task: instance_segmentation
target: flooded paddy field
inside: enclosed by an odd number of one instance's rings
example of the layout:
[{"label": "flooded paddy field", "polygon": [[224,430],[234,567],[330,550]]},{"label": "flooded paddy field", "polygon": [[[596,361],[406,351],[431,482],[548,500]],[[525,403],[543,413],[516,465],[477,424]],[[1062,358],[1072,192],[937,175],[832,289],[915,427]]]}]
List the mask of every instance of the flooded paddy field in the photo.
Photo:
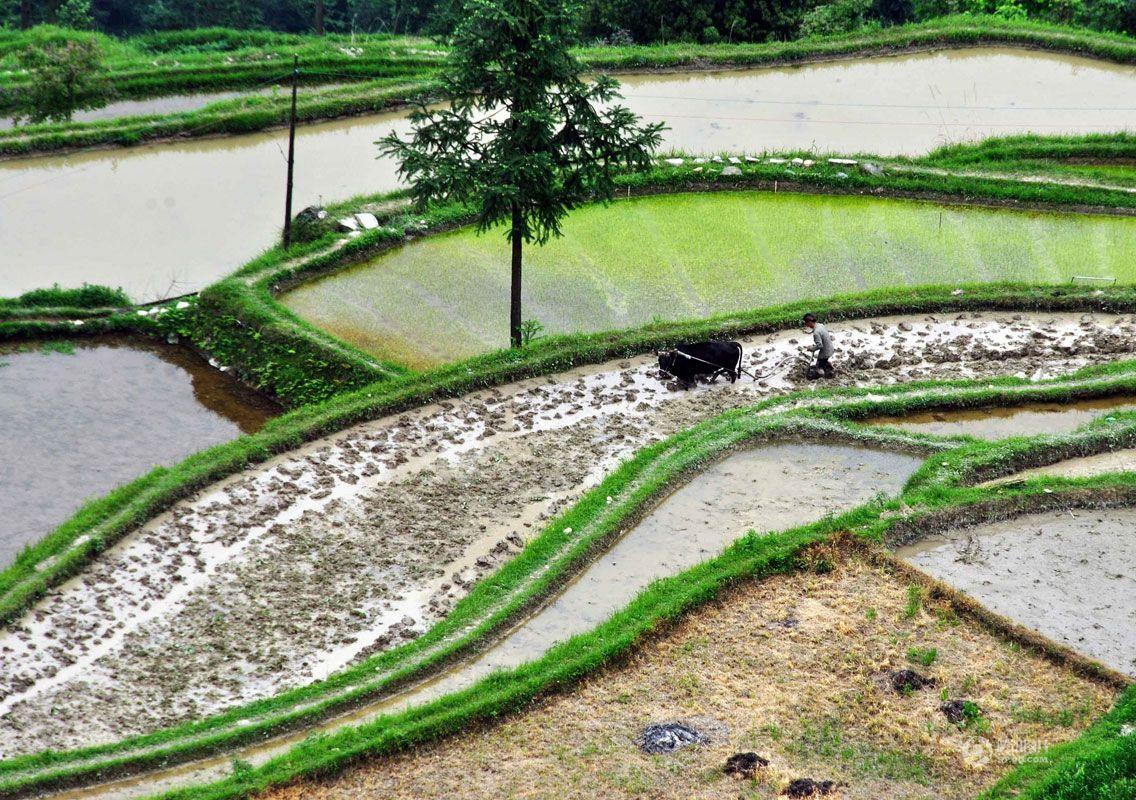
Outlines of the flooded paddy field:
[{"label": "flooded paddy field", "polygon": [[[1048,53],[984,48],[726,72],[671,73],[625,76],[627,104],[648,119],[670,124],[663,146],[696,152],[735,151],[757,152],[784,147],[917,155],[941,144],[1025,131],[1083,133],[1136,128],[1130,97],[1136,87],[1136,68]],[[5,220],[5,249],[0,258],[0,297],[58,282],[68,287],[85,281],[123,287],[139,300],[199,288],[229,272],[267,246],[278,232],[284,177],[285,132],[278,131],[231,138],[147,145],[128,150],[112,150],[0,162],[0,214]],[[405,117],[395,112],[301,127],[297,138],[296,207],[397,187],[395,165],[378,157],[374,142],[392,130],[406,132]],[[69,236],[62,236],[43,219],[67,220]],[[888,102],[880,99],[881,86],[888,86]]]},{"label": "flooded paddy field", "polygon": [[0,438],[11,457],[0,460],[0,569],[10,564],[24,546],[39,540],[70,516],[87,499],[100,496],[160,465],[171,465],[194,452],[258,429],[280,409],[183,348],[138,338],[103,338],[45,345],[0,345]]},{"label": "flooded paddy field", "polygon": [[[554,333],[607,330],[643,325],[656,319],[692,319],[846,291],[958,281],[1067,282],[1072,275],[1112,276],[1121,281],[1136,280],[1136,220],[1118,217],[1067,215],[942,206],[923,202],[855,197],[735,192],[652,196],[580,209],[566,218],[563,237],[526,252],[524,312]],[[363,264],[302,285],[282,296],[282,302],[307,321],[369,352],[418,369],[507,346],[508,251],[500,236],[465,229],[416,241]]]},{"label": "flooded paddy field", "polygon": [[[840,784],[834,796],[846,800],[971,798],[1015,765],[1022,755],[1074,737],[1113,702],[1115,691],[1007,643],[967,619],[957,626],[942,625],[930,608],[907,618],[905,581],[848,555],[828,574],[801,573],[746,582],[715,601],[684,616],[674,628],[636,648],[626,659],[585,679],[568,693],[556,694],[526,707],[522,712],[396,756],[370,759],[335,777],[303,781],[261,795],[268,800],[303,800],[539,797],[590,798],[775,798],[794,780],[806,778]],[[678,720],[704,736],[706,741],[660,755],[644,754],[639,743],[647,727]],[[988,727],[984,736],[949,723],[940,709],[942,693],[978,704]],[[739,752],[755,752],[769,763],[754,772],[756,783],[723,772],[727,759]],[[890,671],[913,668],[936,685],[903,696],[889,685]],[[913,648],[937,653],[932,666],[912,665],[905,654]]]},{"label": "flooded paddy field", "polygon": [[977,599],[990,609],[1121,672],[1136,677],[1136,521],[1135,509],[1074,509],[990,523],[929,537],[897,550],[898,556]]},{"label": "flooded paddy field", "polygon": [[966,435],[981,439],[994,440],[1010,437],[1068,433],[1096,418],[1118,411],[1130,411],[1136,408],[1136,397],[1115,397],[1076,401],[1065,404],[1037,403],[1006,407],[932,411],[900,416],[879,416],[861,420],[865,425],[884,425],[922,433],[943,436]]},{"label": "flooded paddy field", "polygon": [[591,630],[620,610],[656,579],[675,575],[717,554],[749,530],[768,533],[800,526],[856,507],[876,497],[897,495],[923,458],[852,447],[804,443],[780,443],[733,454],[704,472],[672,495],[620,539],[549,604],[510,632],[506,638],[469,664],[453,668],[448,674],[381,705],[384,711],[401,710],[467,687],[495,671],[512,668],[543,656],[554,644]]},{"label": "flooded paddy field", "polygon": [[[238,90],[207,93],[193,93],[169,95],[158,97],[139,99],[118,100],[96,109],[76,110],[71,119],[77,123],[116,119],[125,117],[169,114],[202,109],[212,104],[243,97],[252,97],[268,95],[286,90],[281,86],[271,86],[260,90]],[[0,116],[0,130],[8,130],[17,127],[12,117]]]},{"label": "flooded paddy field", "polygon": [[[418,635],[448,611],[473,582],[508,559],[547,521],[640,447],[723,411],[807,385],[788,365],[761,382],[744,381],[683,391],[660,379],[650,357],[604,364],[472,394],[400,415],[374,420],[307,445],[189,497],[114,546],[0,635],[0,736],[4,757],[49,747],[95,744],[205,715],[324,677],[366,656]],[[840,385],[874,386],[925,378],[961,378],[1014,374],[1041,378],[1131,354],[1136,346],[1136,319],[1110,316],[965,314],[949,317],[891,318],[834,324]],[[798,348],[802,335],[791,331],[748,340],[745,367],[770,370]]]}]

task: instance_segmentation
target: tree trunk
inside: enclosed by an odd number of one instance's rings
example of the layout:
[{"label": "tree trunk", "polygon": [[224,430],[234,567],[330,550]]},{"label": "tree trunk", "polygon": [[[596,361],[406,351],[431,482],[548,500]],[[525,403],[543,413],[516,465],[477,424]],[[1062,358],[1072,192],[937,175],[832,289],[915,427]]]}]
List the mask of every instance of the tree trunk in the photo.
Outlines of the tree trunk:
[{"label": "tree trunk", "polygon": [[21,0],[20,5],[20,28],[25,30],[31,27],[32,21],[32,0]]},{"label": "tree trunk", "polygon": [[325,31],[324,28],[325,4],[324,0],[316,0],[315,5],[315,12],[314,27],[316,35],[324,35]]},{"label": "tree trunk", "polygon": [[512,209],[512,229],[511,233],[512,247],[511,270],[510,323],[510,336],[512,347],[517,348],[522,345],[521,334],[522,309],[521,300],[522,270],[522,255],[521,212],[519,206],[514,205]]}]

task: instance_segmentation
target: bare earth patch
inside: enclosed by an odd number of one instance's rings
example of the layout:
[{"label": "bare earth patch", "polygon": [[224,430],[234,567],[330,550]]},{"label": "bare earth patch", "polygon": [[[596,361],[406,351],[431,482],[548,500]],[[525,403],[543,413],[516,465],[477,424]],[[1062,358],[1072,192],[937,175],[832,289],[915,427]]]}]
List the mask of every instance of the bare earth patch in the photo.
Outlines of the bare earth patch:
[{"label": "bare earth patch", "polygon": [[[187,498],[110,549],[78,576],[50,593],[19,621],[0,629],[0,756],[100,743],[190,720],[318,679],[424,631],[465,594],[469,584],[507,560],[549,519],[635,450],[715,414],[809,385],[786,361],[807,338],[798,331],[746,339],[747,367],[770,377],[683,391],[660,380],[650,357],[614,362],[505,386],[359,425],[281,456]],[[1130,357],[1136,347],[1136,319],[1099,315],[968,314],[836,323],[838,385],[863,386],[996,375],[1053,376],[1083,365]]]},{"label": "bare earth patch", "polygon": [[[836,569],[828,574],[802,573],[749,582],[693,613],[657,639],[638,647],[625,663],[599,672],[567,693],[547,698],[520,715],[400,755],[375,759],[327,781],[305,781],[267,794],[268,800],[479,798],[762,798],[778,796],[795,779],[833,780],[838,798],[968,798],[1047,745],[1071,739],[1114,701],[1115,691],[1008,642],[970,621],[933,608],[919,608],[910,616],[908,585],[885,568],[868,564],[857,555],[835,555]],[[667,755],[645,755],[636,742],[647,725],[683,719],[709,733],[707,744],[692,744]],[[981,722],[962,728],[949,722],[940,708],[944,698],[972,700],[982,710]],[[897,695],[886,679],[888,671],[911,668],[935,681],[934,687]],[[729,756],[752,751],[770,762],[749,779],[725,773]],[[930,665],[911,662],[908,651],[931,652],[936,656]]]}]

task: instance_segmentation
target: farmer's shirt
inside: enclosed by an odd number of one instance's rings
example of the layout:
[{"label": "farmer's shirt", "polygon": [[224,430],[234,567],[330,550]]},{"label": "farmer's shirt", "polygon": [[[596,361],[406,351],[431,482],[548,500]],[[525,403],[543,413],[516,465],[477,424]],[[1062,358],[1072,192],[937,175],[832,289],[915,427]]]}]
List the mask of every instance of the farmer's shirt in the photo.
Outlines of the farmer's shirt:
[{"label": "farmer's shirt", "polygon": [[816,352],[819,359],[826,360],[830,359],[834,352],[834,346],[832,337],[823,324],[817,323],[813,330],[814,345],[811,349]]}]

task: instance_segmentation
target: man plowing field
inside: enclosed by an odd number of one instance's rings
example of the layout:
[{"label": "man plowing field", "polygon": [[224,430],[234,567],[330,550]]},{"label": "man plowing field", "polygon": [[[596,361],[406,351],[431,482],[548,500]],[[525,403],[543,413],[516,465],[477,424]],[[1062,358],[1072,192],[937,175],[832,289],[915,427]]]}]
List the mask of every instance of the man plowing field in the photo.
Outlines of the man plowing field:
[{"label": "man plowing field", "polygon": [[657,352],[659,368],[662,372],[675,378],[686,388],[697,382],[712,383],[723,376],[734,382],[744,374],[756,380],[768,378],[794,357],[801,359],[795,369],[803,369],[808,380],[834,377],[835,373],[831,360],[834,350],[833,338],[824,325],[820,324],[814,314],[808,313],[803,319],[805,331],[813,335],[813,345],[783,359],[772,367],[766,374],[754,374],[742,368],[743,348],[738,342],[702,342],[680,345],[670,350]]}]

